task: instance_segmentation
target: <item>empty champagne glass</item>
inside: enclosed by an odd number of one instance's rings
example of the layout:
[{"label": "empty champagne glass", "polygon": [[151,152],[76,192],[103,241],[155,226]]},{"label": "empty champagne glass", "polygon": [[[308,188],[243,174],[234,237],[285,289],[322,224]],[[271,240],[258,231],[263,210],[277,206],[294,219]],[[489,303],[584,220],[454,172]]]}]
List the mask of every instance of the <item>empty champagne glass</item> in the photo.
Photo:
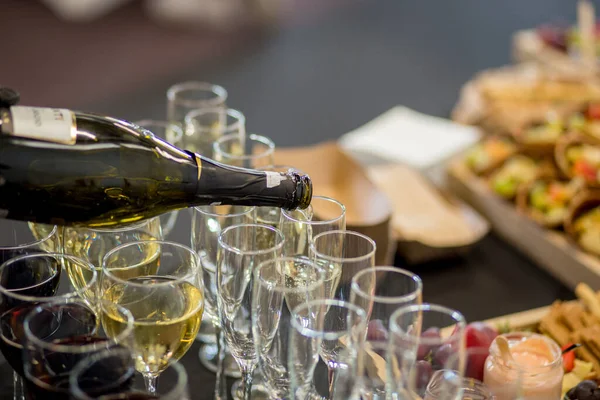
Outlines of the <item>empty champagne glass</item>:
[{"label": "empty champagne glass", "polygon": [[[273,165],[275,145],[272,140],[264,136],[253,134],[241,136],[238,133],[225,135],[216,140],[213,145],[214,155],[214,159],[222,163],[239,167],[256,169],[268,166]],[[279,174],[272,173],[274,177],[279,177]],[[278,181],[271,184],[275,185],[280,183]]]},{"label": "empty champagne glass", "polygon": [[394,349],[394,353],[399,357],[398,362],[401,369],[400,379],[395,382],[396,391],[413,394],[423,398],[427,387],[435,371],[442,370],[448,358],[454,354],[462,365],[465,359],[465,340],[464,335],[466,322],[462,314],[455,310],[438,305],[424,303],[407,306],[396,310],[390,318],[390,339]]},{"label": "empty champagne glass", "polygon": [[[192,111],[210,108],[225,108],[225,104],[228,96],[227,91],[221,86],[205,82],[191,81],[176,84],[170,87],[167,91],[167,121],[179,124],[185,128],[185,118],[188,113]],[[183,148],[195,152],[199,152],[198,139],[193,131],[184,131],[183,144]]]},{"label": "empty champagne glass", "polygon": [[314,236],[309,245],[310,258],[327,271],[326,287],[328,292],[328,297],[346,301],[350,300],[350,284],[352,277],[362,270],[373,267],[375,262],[376,243],[370,238],[358,232],[341,230],[323,232]]},{"label": "empty champagne glass", "polygon": [[0,238],[0,264],[16,256],[33,253],[46,252],[60,252],[59,237],[59,230],[57,226],[28,223],[17,221],[1,219],[0,222],[1,231]]},{"label": "empty champagne glass", "polygon": [[257,363],[257,357],[252,334],[251,309],[252,305],[251,301],[253,288],[253,272],[260,263],[280,257],[285,239],[280,231],[269,226],[256,224],[240,224],[223,229],[219,237],[219,248],[217,264],[217,296],[219,316],[227,345],[239,365],[242,375],[242,390],[243,400],[251,399],[252,381],[252,375]]},{"label": "empty champagne glass", "polygon": [[[205,344],[200,348],[199,355],[202,364],[210,370],[217,373],[216,395],[218,399],[226,397],[225,378],[223,374],[237,378],[241,376],[239,368],[235,360],[227,350],[225,345],[218,314],[217,299],[217,271],[218,238],[222,230],[230,226],[255,222],[255,208],[242,206],[202,206],[193,208],[192,229],[192,248],[199,256],[202,268],[202,277],[205,289],[205,315],[209,318],[210,324],[214,326],[214,332],[211,333],[214,344]],[[202,338],[207,343],[211,338]]]},{"label": "empty champagne glass", "polygon": [[[151,131],[155,135],[176,146],[183,148],[183,132],[181,125],[172,122],[148,119],[133,122],[141,127]],[[178,209],[164,214],[160,216],[163,236],[165,238],[169,236],[176,224],[178,213]]]},{"label": "empty champagne glass", "polygon": [[171,363],[162,374],[163,379],[160,386],[154,394],[148,393],[145,389],[143,380],[135,370],[135,363],[130,350],[123,348],[101,351],[82,360],[75,366],[69,378],[69,390],[73,400],[118,400],[133,399],[140,400],[149,399],[172,400],[190,400],[188,385],[188,377],[184,367],[177,363]]},{"label": "empty champagne glass", "polygon": [[[150,241],[158,241],[163,239],[160,217],[156,217],[133,224],[113,229],[104,229],[81,227],[63,227],[63,243],[64,253],[75,256],[89,262],[96,268],[100,279],[102,275],[102,263],[105,256],[109,251],[123,244],[133,242],[145,240]],[[127,273],[130,277],[150,274],[159,265],[155,262],[158,256],[159,244],[143,247],[146,252],[144,261],[138,264],[125,266],[121,274]],[[78,275],[78,269],[73,267],[67,262],[64,268],[75,285],[84,285],[86,282],[84,277]]]},{"label": "empty champagne glass", "polygon": [[[24,338],[23,323],[26,316],[33,308],[42,303],[56,300],[80,297],[89,298],[91,293],[97,288],[96,283],[97,275],[92,265],[82,260],[56,253],[35,253],[12,258],[0,266],[0,349],[5,358],[13,369],[14,399],[23,399],[23,387],[22,383],[23,369],[22,353]],[[89,274],[88,285],[76,288],[62,272],[62,266],[66,257],[72,263]]]},{"label": "empty champagne glass", "polygon": [[284,248],[284,255],[289,256],[300,256],[309,257],[309,245],[315,236],[321,233],[329,231],[344,231],[346,228],[346,222],[345,218],[346,212],[345,206],[335,199],[323,196],[313,196],[310,206],[304,210],[281,210],[280,229],[286,238],[286,242]]},{"label": "empty champagne glass", "polygon": [[290,320],[293,318],[291,312],[294,308],[311,300],[324,298],[324,287],[325,271],[305,258],[277,258],[260,264],[254,272],[254,286],[252,296],[252,328],[254,343],[263,378],[263,384],[272,399],[289,399],[290,383],[288,368]]},{"label": "empty champagne glass", "polygon": [[214,108],[203,108],[190,111],[185,117],[185,127],[186,135],[194,137],[198,149],[197,152],[202,155],[211,158],[215,158],[213,144],[221,137],[225,135],[237,135],[241,138],[245,137],[245,117],[240,111],[223,107],[216,107]]},{"label": "empty champagne glass", "polygon": [[24,321],[24,327],[25,339],[23,347],[23,365],[25,381],[26,397],[31,400],[44,399],[69,399],[68,381],[70,373],[77,363],[88,356],[102,350],[116,347],[125,348],[130,345],[133,326],[133,317],[124,307],[114,307],[114,312],[119,314],[124,322],[124,329],[116,336],[107,336],[101,328],[95,311],[88,303],[81,299],[67,298],[39,305],[29,312]]},{"label": "empty champagne glass", "polygon": [[[204,305],[203,286],[200,279],[200,267],[197,254],[191,249],[178,243],[162,241],[139,241],[118,246],[106,254],[103,263],[103,272],[101,286],[103,298],[107,301],[127,308],[134,317],[133,351],[136,361],[136,369],[144,376],[148,391],[155,394],[157,377],[167,368],[170,361],[178,360],[187,352],[194,340],[200,326]],[[102,312],[103,325],[110,336],[117,336],[124,328],[124,321],[109,308],[103,307]],[[147,264],[145,274],[139,273],[132,277],[128,270],[133,266],[139,267]],[[148,259],[147,254],[157,252],[157,257]]]},{"label": "empty champagne glass", "polygon": [[422,281],[416,274],[400,268],[385,266],[377,266],[359,271],[352,279],[350,287],[350,302],[364,309],[368,317],[367,340],[374,341],[388,341],[389,337],[388,328],[391,315],[400,307],[422,303]]},{"label": "empty champagne glass", "polygon": [[[344,385],[338,387],[335,383],[338,372],[356,368],[358,349],[364,340],[366,331],[366,312],[361,308],[347,302],[330,299],[322,299],[307,302],[300,305],[292,311],[291,326],[288,350],[289,352],[288,365],[291,382],[290,399],[314,399],[318,398],[339,399],[346,399],[351,398],[352,393],[345,390],[349,388]],[[315,371],[320,355],[330,372],[328,381],[325,388],[320,387]],[[325,395],[318,394],[326,391]]]}]

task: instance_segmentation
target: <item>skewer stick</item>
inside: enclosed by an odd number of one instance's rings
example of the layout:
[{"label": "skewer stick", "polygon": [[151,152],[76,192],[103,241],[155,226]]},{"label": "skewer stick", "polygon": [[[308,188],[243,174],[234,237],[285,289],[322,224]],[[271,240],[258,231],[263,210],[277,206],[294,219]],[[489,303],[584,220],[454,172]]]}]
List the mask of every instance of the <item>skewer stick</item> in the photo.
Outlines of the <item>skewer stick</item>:
[{"label": "skewer stick", "polygon": [[597,68],[595,36],[595,12],[594,7],[590,0],[579,0],[577,13],[578,15],[578,26],[581,42],[581,50],[582,60],[586,66],[593,73],[595,73]]}]

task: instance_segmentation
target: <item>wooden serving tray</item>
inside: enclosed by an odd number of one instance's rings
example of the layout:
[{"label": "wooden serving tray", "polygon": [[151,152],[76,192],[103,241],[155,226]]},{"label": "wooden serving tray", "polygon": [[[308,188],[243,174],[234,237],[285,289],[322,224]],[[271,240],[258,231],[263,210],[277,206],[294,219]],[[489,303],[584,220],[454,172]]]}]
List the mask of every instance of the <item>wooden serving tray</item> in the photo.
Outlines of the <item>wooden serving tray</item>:
[{"label": "wooden serving tray", "polygon": [[447,171],[447,181],[448,189],[468,203],[490,221],[493,230],[505,240],[521,251],[536,263],[570,288],[574,289],[579,282],[585,282],[594,290],[600,290],[600,260],[593,256],[582,251],[563,233],[546,229],[538,225],[516,210],[514,205],[500,198],[493,193],[482,180],[470,172],[464,164],[461,157],[450,162]]}]

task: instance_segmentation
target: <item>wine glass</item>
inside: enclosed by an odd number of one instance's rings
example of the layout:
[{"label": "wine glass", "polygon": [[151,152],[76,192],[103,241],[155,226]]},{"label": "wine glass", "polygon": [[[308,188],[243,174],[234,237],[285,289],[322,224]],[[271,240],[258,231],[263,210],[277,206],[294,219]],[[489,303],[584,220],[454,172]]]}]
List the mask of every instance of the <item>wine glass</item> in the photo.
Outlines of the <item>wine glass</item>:
[{"label": "wine glass", "polygon": [[24,321],[24,327],[25,339],[23,347],[23,363],[26,397],[31,400],[44,399],[69,399],[68,381],[69,375],[76,364],[89,355],[105,349],[116,347],[128,347],[132,336],[133,324],[133,317],[125,308],[113,306],[114,312],[119,314],[120,318],[124,321],[124,328],[119,335],[108,337],[102,330],[95,311],[85,300],[73,298],[62,299],[39,305],[29,312]]},{"label": "wine glass", "polygon": [[[63,227],[63,243],[64,253],[75,256],[92,263],[98,272],[100,282],[102,274],[102,265],[103,259],[108,252],[118,246],[127,243],[144,240],[162,240],[163,236],[160,218],[155,217],[134,224],[112,229],[105,229],[81,227]],[[158,257],[159,244],[143,248],[147,251],[145,262],[128,266],[121,273],[127,272],[130,277],[150,274],[159,265],[152,261]],[[67,261],[64,267],[75,285],[85,284],[86,280],[79,276]]]},{"label": "wine glass", "polygon": [[0,219],[0,229],[0,264],[14,257],[25,254],[44,252],[60,252],[59,231],[58,227],[50,225],[28,223],[17,221]]},{"label": "wine glass", "polygon": [[251,308],[253,271],[261,263],[280,256],[283,248],[284,238],[280,231],[272,227],[258,224],[242,224],[229,227],[222,230],[218,240],[219,246],[217,261],[217,298],[220,321],[228,348],[238,363],[242,374],[242,396],[244,400],[251,399],[252,381],[252,375],[257,363],[257,356],[254,346],[251,325]]},{"label": "wine glass", "polygon": [[[337,372],[356,368],[358,349],[365,337],[367,320],[366,312],[361,308],[347,302],[331,299],[322,299],[311,301],[301,304],[292,311],[289,345],[288,367],[290,375],[291,385],[290,398],[295,399],[315,398],[342,399],[352,398],[352,392],[346,392],[347,386],[341,385],[336,387]],[[329,371],[327,395],[323,396],[318,393],[319,384],[315,370],[320,356],[325,363]]]},{"label": "wine glass", "polygon": [[184,367],[177,363],[171,363],[162,374],[161,384],[154,395],[149,393],[145,390],[143,379],[138,379],[138,374],[135,370],[135,363],[129,349],[121,348],[101,351],[82,360],[73,368],[69,378],[69,390],[74,400],[94,400],[99,398],[103,400],[121,400],[130,399],[143,400],[147,399],[176,400],[190,400],[188,384],[188,377]]},{"label": "wine glass", "polygon": [[[185,117],[191,111],[209,108],[224,108],[228,95],[227,91],[221,86],[204,82],[190,81],[176,84],[170,87],[167,91],[167,120],[173,123],[177,123],[185,127]],[[183,148],[195,152],[199,150],[197,143],[198,140],[194,134],[186,131],[183,140]]]},{"label": "wine glass", "polygon": [[400,268],[385,266],[377,266],[370,268],[363,269],[353,276],[350,286],[350,302],[364,309],[367,313],[368,319],[367,340],[374,341],[387,341],[389,337],[388,328],[391,315],[398,309],[404,306],[422,303],[422,281],[416,274]]},{"label": "wine glass", "polygon": [[[192,249],[198,253],[202,268],[202,277],[205,289],[205,314],[214,328],[213,341],[216,345],[206,344],[200,348],[199,356],[203,365],[217,374],[216,385],[217,397],[226,397],[225,380],[223,374],[237,378],[241,376],[238,365],[226,348],[218,314],[217,299],[217,280],[216,271],[218,247],[218,238],[222,230],[230,226],[246,223],[255,223],[255,208],[240,206],[213,206],[198,206],[193,209],[192,228]],[[202,337],[203,342],[210,341]],[[212,360],[216,357],[216,364]]]},{"label": "wine glass", "polygon": [[256,169],[272,165],[274,160],[275,143],[267,137],[254,134],[243,136],[236,133],[222,136],[213,143],[214,159],[222,163],[239,167]]},{"label": "wine glass", "polygon": [[[155,136],[159,137],[178,147],[183,147],[183,131],[180,125],[172,122],[163,121],[148,119],[133,122],[143,128],[147,129],[152,132]],[[163,236],[165,238],[169,236],[176,224],[178,213],[178,209],[164,214],[160,216]]]},{"label": "wine glass", "polygon": [[194,137],[197,148],[197,153],[210,158],[214,158],[214,149],[213,145],[221,136],[234,134],[240,137],[245,137],[245,117],[240,111],[228,108],[220,107],[204,108],[193,110],[186,114],[184,123],[186,135]]},{"label": "wine glass", "polygon": [[[201,322],[204,306],[204,290],[200,278],[200,266],[197,254],[191,249],[178,243],[152,240],[127,243],[117,247],[107,253],[102,264],[101,292],[104,300],[128,308],[134,317],[133,344],[132,348],[136,361],[136,368],[144,377],[148,391],[152,394],[156,392],[156,382],[158,377],[167,367],[169,362],[180,359],[188,350],[196,337]],[[102,322],[109,336],[114,337],[124,329],[124,321],[109,308],[102,307]],[[138,272],[133,277],[130,271],[134,267]],[[157,254],[149,259],[148,254]]]},{"label": "wine glass", "polygon": [[280,224],[280,228],[286,239],[284,250],[284,255],[289,256],[309,256],[309,244],[315,236],[321,233],[329,231],[344,231],[346,228],[345,216],[346,212],[345,206],[337,200],[323,196],[312,196],[311,204],[306,210],[281,210]]},{"label": "wine glass", "polygon": [[394,383],[398,392],[402,391],[423,397],[434,372],[443,369],[447,360],[452,354],[456,354],[460,363],[464,365],[465,355],[465,334],[466,321],[462,314],[455,310],[438,305],[424,303],[407,306],[396,310],[390,318],[390,340],[395,349],[395,354],[399,356],[398,362],[402,372],[398,380]]},{"label": "wine glass", "polygon": [[263,377],[263,384],[272,399],[281,399],[288,398],[290,387],[288,368],[288,356],[290,321],[292,319],[291,310],[307,301],[324,298],[324,287],[325,271],[305,258],[277,258],[272,260],[261,263],[254,271],[254,286],[252,296],[252,331],[255,347]]},{"label": "wine glass", "polygon": [[[96,288],[97,275],[93,266],[86,262],[73,257],[55,253],[35,253],[16,257],[0,265],[0,349],[5,358],[13,369],[14,399],[23,399],[23,389],[22,380],[23,372],[22,353],[24,337],[23,324],[24,319],[28,312],[41,303],[56,300],[77,297],[84,297],[89,298]],[[87,286],[76,288],[72,286],[69,279],[62,274],[62,266],[67,258],[71,262],[89,275]]]},{"label": "wine glass", "polygon": [[366,235],[353,231],[335,230],[323,232],[314,236],[313,240],[309,242],[309,250],[310,258],[327,271],[326,287],[328,292],[328,297],[346,301],[350,299],[349,287],[352,277],[362,270],[373,267],[375,262],[376,243]]}]

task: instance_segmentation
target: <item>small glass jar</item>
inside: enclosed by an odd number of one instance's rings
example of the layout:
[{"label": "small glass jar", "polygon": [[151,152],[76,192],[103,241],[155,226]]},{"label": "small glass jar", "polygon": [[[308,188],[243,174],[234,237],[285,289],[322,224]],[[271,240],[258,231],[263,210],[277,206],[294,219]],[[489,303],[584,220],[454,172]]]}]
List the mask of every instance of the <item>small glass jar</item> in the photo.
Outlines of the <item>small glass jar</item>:
[{"label": "small glass jar", "polygon": [[523,397],[529,400],[561,400],[563,369],[562,357],[560,348],[553,340],[546,336],[527,332],[516,332],[503,335],[507,340],[512,353],[513,360],[506,362],[503,357],[495,340],[490,347],[490,354],[485,363],[484,374],[484,382],[495,395],[496,400],[510,400]]}]

